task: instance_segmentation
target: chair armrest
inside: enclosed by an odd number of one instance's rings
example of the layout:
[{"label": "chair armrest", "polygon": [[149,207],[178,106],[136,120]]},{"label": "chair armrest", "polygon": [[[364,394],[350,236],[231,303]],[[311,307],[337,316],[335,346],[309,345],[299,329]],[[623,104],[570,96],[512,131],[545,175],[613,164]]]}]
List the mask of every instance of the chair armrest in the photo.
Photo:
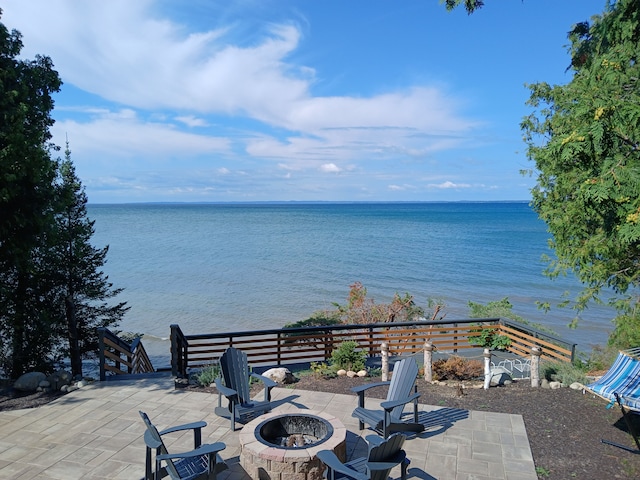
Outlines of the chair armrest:
[{"label": "chair armrest", "polygon": [[215,381],[216,388],[219,393],[224,396],[228,398],[233,397],[238,395],[237,391],[225,386],[222,384],[222,380],[220,378],[216,378]]},{"label": "chair armrest", "polygon": [[365,438],[366,442],[368,443],[370,447],[377,446],[386,441],[386,439],[377,435],[367,435]]},{"label": "chair armrest", "polygon": [[380,382],[362,385],[351,388],[351,391],[359,394],[371,388],[388,385],[390,384],[390,381],[386,381],[384,382]]},{"label": "chair armrest", "polygon": [[155,440],[152,436],[150,431],[146,430],[143,437],[146,445],[148,449],[155,449],[159,448],[162,444],[162,442],[160,441]]},{"label": "chair armrest", "polygon": [[212,444],[205,444],[195,449],[188,452],[165,454],[158,455],[156,458],[158,461],[170,459],[181,458],[187,458],[204,455],[213,454],[223,450],[226,448],[226,444],[222,442],[217,442]]},{"label": "chair armrest", "polygon": [[259,380],[264,384],[266,388],[274,388],[278,383],[269,378],[259,374],[255,373],[251,373],[251,375],[250,376]]},{"label": "chair armrest", "polygon": [[199,421],[191,423],[175,426],[164,430],[159,432],[160,435],[164,435],[170,433],[185,430],[192,430],[201,429],[207,426],[207,423],[204,421]]},{"label": "chair armrest", "polygon": [[[338,458],[332,450],[322,450],[317,453],[317,458],[329,468],[329,469],[355,479],[358,480],[368,480],[368,476],[344,465]],[[327,476],[328,479],[333,477]]]},{"label": "chair armrest", "polygon": [[390,410],[398,406],[407,404],[415,400],[420,397],[421,393],[415,393],[408,397],[407,398],[393,401],[385,401],[380,403],[381,407],[385,410]]}]

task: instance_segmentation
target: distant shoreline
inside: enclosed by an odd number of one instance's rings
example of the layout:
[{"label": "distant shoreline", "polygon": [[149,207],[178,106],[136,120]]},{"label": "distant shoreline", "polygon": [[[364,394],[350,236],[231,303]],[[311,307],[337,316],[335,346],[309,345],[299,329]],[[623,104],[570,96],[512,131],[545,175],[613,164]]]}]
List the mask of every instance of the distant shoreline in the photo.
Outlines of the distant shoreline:
[{"label": "distant shoreline", "polygon": [[95,203],[89,202],[88,206],[97,206],[136,205],[156,205],[160,206],[165,205],[291,205],[295,204],[304,205],[384,205],[400,205],[404,204],[408,205],[431,204],[529,204],[532,200],[470,200],[448,201],[345,201],[299,201],[295,200],[285,201],[279,201],[241,201],[179,202],[158,201],[156,202],[139,202]]}]

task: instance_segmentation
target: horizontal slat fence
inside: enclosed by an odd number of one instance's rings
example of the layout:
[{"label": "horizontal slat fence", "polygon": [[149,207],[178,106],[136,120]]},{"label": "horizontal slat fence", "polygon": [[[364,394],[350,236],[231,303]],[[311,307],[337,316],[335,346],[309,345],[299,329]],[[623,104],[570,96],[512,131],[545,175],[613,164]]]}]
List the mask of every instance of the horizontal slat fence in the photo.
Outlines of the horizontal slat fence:
[{"label": "horizontal slat fence", "polygon": [[382,343],[387,342],[391,355],[407,355],[422,351],[426,340],[430,342],[440,351],[453,353],[478,347],[469,343],[469,338],[478,335],[483,328],[495,329],[497,333],[508,336],[511,340],[510,352],[525,357],[529,355],[533,346],[542,347],[542,358],[565,361],[572,361],[576,345],[531,328],[502,319],[472,319],[432,322],[411,322],[362,325],[345,325],[209,334],[185,335],[178,325],[171,325],[172,355],[172,375],[185,377],[188,370],[216,363],[226,348],[233,346],[244,351],[247,355],[252,366],[284,366],[299,363],[328,361],[334,348],[346,340],[354,340],[370,357],[379,355]]}]

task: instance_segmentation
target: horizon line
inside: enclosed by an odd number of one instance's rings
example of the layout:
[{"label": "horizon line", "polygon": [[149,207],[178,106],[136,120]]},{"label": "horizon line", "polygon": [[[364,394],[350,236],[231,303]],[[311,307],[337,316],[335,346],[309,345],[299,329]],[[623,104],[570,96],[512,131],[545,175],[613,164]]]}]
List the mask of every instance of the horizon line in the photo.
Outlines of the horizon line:
[{"label": "horizon line", "polygon": [[531,203],[531,200],[449,200],[399,201],[395,200],[391,201],[375,200],[370,201],[328,200],[264,200],[262,201],[150,201],[128,202],[87,202],[87,205],[227,205],[234,204],[238,205],[275,204],[380,204],[456,204],[491,203]]}]

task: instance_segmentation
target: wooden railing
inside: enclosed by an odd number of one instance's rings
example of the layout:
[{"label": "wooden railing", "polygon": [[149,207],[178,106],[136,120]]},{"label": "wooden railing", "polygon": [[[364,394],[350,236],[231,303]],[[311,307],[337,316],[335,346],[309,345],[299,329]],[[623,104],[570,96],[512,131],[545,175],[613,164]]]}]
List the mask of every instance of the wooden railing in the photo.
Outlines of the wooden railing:
[{"label": "wooden railing", "polygon": [[333,349],[342,342],[348,340],[356,341],[361,349],[371,357],[379,355],[381,343],[386,342],[392,355],[412,354],[423,350],[426,341],[432,343],[439,351],[456,353],[462,350],[479,348],[469,343],[469,337],[478,336],[483,328],[495,329],[497,333],[508,336],[511,340],[510,352],[522,356],[528,356],[533,346],[542,347],[542,358],[565,361],[572,361],[575,354],[575,344],[514,322],[495,318],[491,319],[472,319],[432,322],[411,322],[362,325],[345,325],[262,330],[258,331],[185,335],[177,324],[171,326],[172,375],[185,378],[188,370],[216,363],[226,348],[233,346],[247,352],[251,366],[283,366],[297,363],[329,361]]},{"label": "wooden railing", "polygon": [[98,328],[100,368],[100,381],[106,380],[108,371],[111,375],[133,374],[155,372],[153,366],[143,346],[139,337],[130,344],[121,339],[106,328]]}]

